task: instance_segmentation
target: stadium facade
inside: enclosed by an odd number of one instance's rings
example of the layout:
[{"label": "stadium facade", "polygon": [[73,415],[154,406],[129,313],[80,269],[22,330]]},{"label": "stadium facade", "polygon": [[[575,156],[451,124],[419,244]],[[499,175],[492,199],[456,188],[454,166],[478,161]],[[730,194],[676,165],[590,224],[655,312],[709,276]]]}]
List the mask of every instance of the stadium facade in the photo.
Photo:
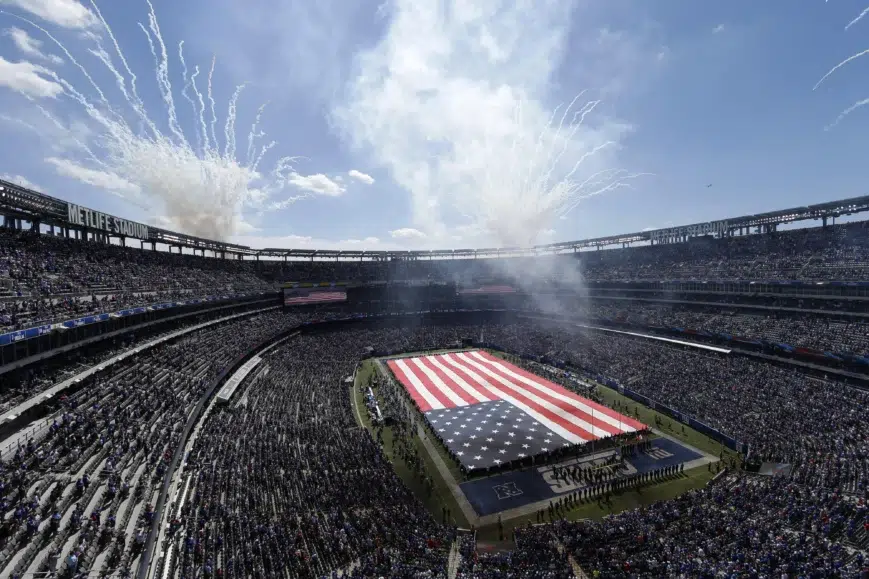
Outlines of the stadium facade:
[{"label": "stadium facade", "polygon": [[696,224],[588,239],[524,247],[407,251],[365,251],[276,248],[254,249],[246,246],[205,239],[142,224],[89,209],[4,181],[0,179],[0,211],[7,226],[22,228],[25,222],[35,229],[43,224],[64,237],[108,241],[112,238],[138,240],[143,248],[148,244],[153,251],[157,244],[165,245],[172,251],[184,248],[203,255],[208,251],[217,256],[235,259],[294,259],[373,260],[377,261],[396,260],[486,258],[565,254],[594,248],[629,247],[640,244],[671,244],[702,236],[726,237],[773,232],[781,225],[809,221],[821,221],[824,226],[837,218],[869,211],[869,196],[865,196]]}]

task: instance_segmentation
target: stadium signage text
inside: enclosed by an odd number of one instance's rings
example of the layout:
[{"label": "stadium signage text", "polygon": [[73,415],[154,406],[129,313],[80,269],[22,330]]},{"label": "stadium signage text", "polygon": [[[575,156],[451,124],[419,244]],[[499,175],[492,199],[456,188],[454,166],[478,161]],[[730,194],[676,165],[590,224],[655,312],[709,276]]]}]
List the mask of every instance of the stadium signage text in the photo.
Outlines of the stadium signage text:
[{"label": "stadium signage text", "polygon": [[649,239],[656,243],[675,243],[680,241],[687,237],[693,237],[712,234],[725,235],[729,228],[728,220],[717,221],[679,227],[660,229],[649,232]]},{"label": "stadium signage text", "polygon": [[109,232],[117,235],[136,238],[144,240],[149,239],[150,233],[148,227],[142,224],[108,215],[106,214],[72,204],[68,204],[68,221],[72,224]]}]

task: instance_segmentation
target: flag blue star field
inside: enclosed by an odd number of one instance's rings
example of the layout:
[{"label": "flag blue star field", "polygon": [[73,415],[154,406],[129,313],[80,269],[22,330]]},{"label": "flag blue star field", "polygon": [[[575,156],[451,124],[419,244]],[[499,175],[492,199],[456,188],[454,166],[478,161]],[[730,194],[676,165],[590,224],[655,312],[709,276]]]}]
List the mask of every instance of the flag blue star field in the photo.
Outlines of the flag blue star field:
[{"label": "flag blue star field", "polygon": [[523,412],[504,401],[498,400],[458,408],[434,410],[425,413],[425,417],[445,445],[463,466],[471,470],[496,466],[571,445],[572,443],[546,428]]},{"label": "flag blue star field", "polygon": [[641,423],[482,351],[471,351],[388,360],[388,365],[445,445],[462,465],[470,469],[485,468],[548,452],[560,447],[585,444],[589,441],[647,428]]}]

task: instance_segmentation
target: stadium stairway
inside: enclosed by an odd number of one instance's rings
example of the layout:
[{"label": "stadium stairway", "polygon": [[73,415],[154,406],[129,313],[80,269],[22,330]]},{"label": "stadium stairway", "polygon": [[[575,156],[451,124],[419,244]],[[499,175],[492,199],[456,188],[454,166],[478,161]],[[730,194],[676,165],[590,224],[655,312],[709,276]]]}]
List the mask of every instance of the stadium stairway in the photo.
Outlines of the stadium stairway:
[{"label": "stadium stairway", "polygon": [[462,558],[459,549],[458,538],[452,542],[448,561],[447,574],[448,579],[455,579],[457,575],[459,567],[460,567]]},{"label": "stadium stairway", "polygon": [[356,559],[346,566],[336,571],[337,577],[342,578],[346,576],[350,576],[355,570],[360,567],[361,563],[359,559]]},{"label": "stadium stairway", "polygon": [[[584,572],[572,555],[568,555],[568,561],[573,571],[574,576],[580,579],[589,579],[588,575]],[[559,554],[563,555],[566,550],[562,542],[553,535],[553,539],[554,539],[556,543],[556,547]]]},{"label": "stadium stairway", "polygon": [[568,556],[568,560],[574,573],[575,577],[582,579],[589,579],[585,572],[581,568],[572,555]]}]

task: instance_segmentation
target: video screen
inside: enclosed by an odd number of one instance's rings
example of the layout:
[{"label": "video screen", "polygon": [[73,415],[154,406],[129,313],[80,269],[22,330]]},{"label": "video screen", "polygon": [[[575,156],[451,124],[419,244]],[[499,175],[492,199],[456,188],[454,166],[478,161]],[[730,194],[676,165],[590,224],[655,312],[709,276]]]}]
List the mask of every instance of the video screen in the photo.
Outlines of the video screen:
[{"label": "video screen", "polygon": [[343,302],[347,301],[347,293],[345,289],[325,288],[294,288],[292,289],[284,288],[284,306],[293,306],[317,304]]}]

